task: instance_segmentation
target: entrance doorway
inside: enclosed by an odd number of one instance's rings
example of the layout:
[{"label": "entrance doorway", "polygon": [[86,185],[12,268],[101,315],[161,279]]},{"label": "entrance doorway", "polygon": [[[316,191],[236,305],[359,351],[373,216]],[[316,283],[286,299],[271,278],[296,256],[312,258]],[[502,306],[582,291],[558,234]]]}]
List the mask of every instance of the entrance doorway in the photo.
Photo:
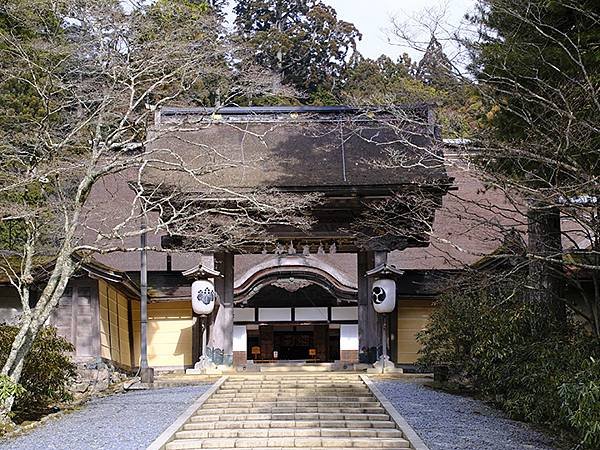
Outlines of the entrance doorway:
[{"label": "entrance doorway", "polygon": [[277,353],[278,360],[300,360],[317,359],[316,350],[314,342],[314,331],[299,330],[294,327],[290,327],[293,329],[287,330],[278,330],[276,327],[274,331],[273,348]]},{"label": "entrance doorway", "polygon": [[247,358],[256,362],[295,361],[318,362],[331,362],[339,358],[339,348],[340,338],[339,329],[330,329],[329,324],[264,324],[259,326],[257,330],[248,330],[247,345]]}]

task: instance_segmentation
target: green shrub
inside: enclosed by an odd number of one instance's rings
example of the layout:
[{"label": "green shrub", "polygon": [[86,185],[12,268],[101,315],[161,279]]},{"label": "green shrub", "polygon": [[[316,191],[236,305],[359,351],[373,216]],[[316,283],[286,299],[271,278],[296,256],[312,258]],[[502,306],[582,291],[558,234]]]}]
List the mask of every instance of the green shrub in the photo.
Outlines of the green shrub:
[{"label": "green shrub", "polygon": [[[68,400],[70,396],[68,389],[69,383],[76,373],[76,367],[73,363],[68,353],[74,351],[73,345],[65,339],[57,335],[55,327],[45,327],[38,334],[30,351],[25,360],[22,376],[19,384],[24,389],[19,391],[12,411],[18,415],[27,415],[40,409],[46,408],[50,403]],[[7,325],[0,325],[0,364],[3,365],[7,358],[13,341],[18,331],[18,327]]]},{"label": "green shrub", "polygon": [[0,374],[0,403],[11,397],[16,397],[21,395],[25,393],[25,389],[19,384],[14,382],[8,375]]},{"label": "green shrub", "polygon": [[[500,407],[512,417],[575,433],[581,441],[593,442],[599,426],[587,404],[594,402],[594,386],[598,388],[598,378],[587,368],[587,362],[600,354],[600,343],[584,331],[580,325],[570,322],[561,328],[549,329],[541,335],[535,323],[540,319],[537,312],[524,301],[521,279],[514,279],[497,286],[486,284],[480,279],[471,279],[441,296],[426,330],[418,335],[423,347],[419,362],[429,367],[443,363],[451,368],[451,382],[466,385]],[[574,375],[577,382],[573,385]]]},{"label": "green shrub", "polygon": [[562,411],[567,422],[582,438],[580,443],[587,448],[594,449],[600,448],[600,361],[593,358],[590,358],[582,369],[575,375],[571,381],[562,384],[559,389],[559,394],[562,401]]}]

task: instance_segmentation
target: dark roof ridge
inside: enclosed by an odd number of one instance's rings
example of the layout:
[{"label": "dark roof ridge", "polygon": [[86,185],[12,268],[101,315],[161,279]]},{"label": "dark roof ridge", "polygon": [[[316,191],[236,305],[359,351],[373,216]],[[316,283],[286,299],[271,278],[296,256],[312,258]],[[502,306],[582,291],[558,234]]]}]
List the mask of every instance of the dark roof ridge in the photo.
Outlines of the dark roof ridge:
[{"label": "dark roof ridge", "polygon": [[165,116],[180,115],[210,115],[214,114],[227,115],[250,115],[273,114],[281,113],[285,114],[292,113],[319,113],[326,114],[345,113],[372,112],[389,112],[394,109],[423,109],[428,108],[432,105],[425,103],[410,104],[379,106],[372,105],[358,106],[339,105],[331,106],[313,106],[309,105],[297,106],[292,105],[280,106],[259,106],[237,107],[230,106],[220,107],[161,107],[160,114]]}]

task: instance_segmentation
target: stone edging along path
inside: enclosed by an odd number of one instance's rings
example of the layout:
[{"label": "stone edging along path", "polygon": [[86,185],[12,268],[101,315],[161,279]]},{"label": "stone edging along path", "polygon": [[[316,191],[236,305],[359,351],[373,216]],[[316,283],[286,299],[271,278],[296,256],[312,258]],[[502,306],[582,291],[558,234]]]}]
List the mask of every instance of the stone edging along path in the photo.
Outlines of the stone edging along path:
[{"label": "stone edging along path", "polygon": [[[192,420],[197,420],[199,417],[194,417],[198,411],[224,384],[228,380],[229,376],[223,376],[218,381],[179,416],[146,450],[162,450],[166,448],[179,448],[181,435],[189,432],[181,432],[184,428],[188,428],[188,424]],[[403,442],[408,446],[414,450],[429,450],[423,441],[396,409],[377,388],[366,375],[358,375],[358,377],[389,416],[396,427],[400,431],[404,438]],[[349,436],[344,428],[340,428],[340,436]],[[234,443],[228,440],[227,447]],[[189,448],[187,443],[184,448]],[[304,441],[301,446],[307,444]],[[204,441],[198,441],[198,444]],[[376,440],[371,443],[375,444]],[[245,428],[242,424],[241,428]],[[326,430],[330,432],[334,430]],[[315,436],[319,436],[318,432]],[[367,442],[363,442],[363,446]]]},{"label": "stone edging along path", "polygon": [[413,450],[430,450],[420,437],[393,405],[377,387],[373,383],[367,375],[360,375],[360,377],[369,388],[373,394],[381,404],[392,419],[403,433],[405,437],[410,443]]},{"label": "stone edging along path", "polygon": [[223,376],[216,382],[191,405],[160,435],[147,448],[147,450],[160,450],[164,449],[167,443],[174,439],[176,433],[189,419],[221,386],[227,379],[227,376]]}]

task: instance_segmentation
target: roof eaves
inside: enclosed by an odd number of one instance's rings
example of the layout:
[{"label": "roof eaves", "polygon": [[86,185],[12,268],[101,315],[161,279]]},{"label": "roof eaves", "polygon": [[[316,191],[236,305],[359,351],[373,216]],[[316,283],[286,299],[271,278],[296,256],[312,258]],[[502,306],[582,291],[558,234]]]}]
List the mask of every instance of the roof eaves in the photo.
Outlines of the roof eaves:
[{"label": "roof eaves", "polygon": [[261,106],[239,107],[162,107],[160,110],[160,116],[194,115],[205,116],[219,115],[250,116],[262,115],[303,113],[316,114],[349,114],[366,113],[370,112],[375,113],[389,113],[395,110],[424,110],[428,109],[432,106],[427,103],[416,103],[412,104],[390,105],[387,107],[367,105],[363,106],[333,105],[335,106],[312,106],[308,105],[298,106],[289,105],[281,106]]}]

